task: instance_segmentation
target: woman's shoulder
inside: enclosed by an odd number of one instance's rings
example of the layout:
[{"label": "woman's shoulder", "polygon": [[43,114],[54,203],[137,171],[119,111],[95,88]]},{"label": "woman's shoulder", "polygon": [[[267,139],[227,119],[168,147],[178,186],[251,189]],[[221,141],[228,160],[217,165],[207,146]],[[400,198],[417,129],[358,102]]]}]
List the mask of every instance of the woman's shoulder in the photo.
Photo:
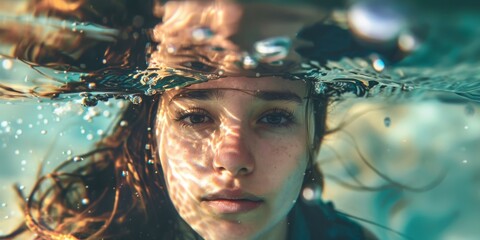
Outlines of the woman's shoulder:
[{"label": "woman's shoulder", "polygon": [[302,218],[301,222],[305,225],[308,232],[309,239],[336,240],[373,240],[378,239],[371,232],[354,221],[342,215],[336,211],[332,202],[325,202],[319,201],[310,203],[306,203],[300,200],[297,209],[296,216]]}]

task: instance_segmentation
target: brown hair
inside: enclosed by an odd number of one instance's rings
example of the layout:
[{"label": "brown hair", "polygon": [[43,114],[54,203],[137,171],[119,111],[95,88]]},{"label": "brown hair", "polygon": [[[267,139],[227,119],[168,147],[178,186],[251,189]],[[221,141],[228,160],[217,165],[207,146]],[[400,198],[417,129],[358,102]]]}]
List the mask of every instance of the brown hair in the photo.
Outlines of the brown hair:
[{"label": "brown hair", "polygon": [[[83,155],[70,159],[51,173],[40,178],[35,185],[25,206],[26,223],[14,234],[20,234],[26,227],[40,239],[74,239],[83,238],[96,239],[101,238],[128,239],[132,237],[139,239],[172,239],[181,238],[187,235],[193,238],[199,237],[179,217],[168,197],[155,143],[152,132],[160,95],[146,96],[141,105],[130,104],[116,123],[111,134],[100,141],[95,150]],[[325,125],[327,98],[315,96],[311,90],[308,103],[313,105],[315,120],[315,147],[308,146],[311,151],[315,151],[325,132]],[[322,185],[322,177],[313,160],[303,183]]]}]

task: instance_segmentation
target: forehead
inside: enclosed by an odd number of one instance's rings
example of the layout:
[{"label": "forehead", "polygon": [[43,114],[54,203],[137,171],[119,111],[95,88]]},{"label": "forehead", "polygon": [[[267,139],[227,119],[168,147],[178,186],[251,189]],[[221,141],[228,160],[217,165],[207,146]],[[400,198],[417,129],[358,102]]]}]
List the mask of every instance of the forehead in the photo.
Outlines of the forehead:
[{"label": "forehead", "polygon": [[295,93],[301,96],[305,96],[307,91],[306,82],[297,80],[296,81],[277,77],[260,77],[256,78],[242,77],[226,77],[216,80],[212,80],[207,82],[191,85],[185,89],[207,89],[226,88],[243,90],[254,91],[287,91]]}]

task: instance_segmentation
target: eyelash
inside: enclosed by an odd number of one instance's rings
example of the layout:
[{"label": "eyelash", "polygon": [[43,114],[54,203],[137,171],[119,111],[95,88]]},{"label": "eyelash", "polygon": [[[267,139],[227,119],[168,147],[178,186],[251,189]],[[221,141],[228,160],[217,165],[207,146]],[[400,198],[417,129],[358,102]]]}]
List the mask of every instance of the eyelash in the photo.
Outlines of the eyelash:
[{"label": "eyelash", "polygon": [[194,125],[203,124],[201,123],[188,123],[184,120],[190,117],[197,116],[201,116],[207,118],[208,121],[212,121],[214,120],[210,117],[208,112],[203,109],[199,108],[190,108],[192,109],[188,109],[176,112],[176,117],[175,115],[174,121],[180,123],[182,127],[193,127]]},{"label": "eyelash", "polygon": [[[295,123],[295,118],[293,112],[285,109],[278,108],[274,108],[262,114],[257,123],[267,125],[271,127],[277,128],[282,127],[288,127]],[[212,117],[210,117],[208,111],[200,108],[192,108],[176,112],[174,120],[175,121],[181,124],[182,127],[193,127],[196,125],[204,124],[213,121]],[[283,123],[276,124],[260,122],[265,118],[274,115],[277,117],[281,117],[284,118]],[[194,116],[200,116],[206,118],[207,122],[198,123],[190,123],[186,122],[186,119]],[[191,122],[191,118],[190,121]]]},{"label": "eyelash", "polygon": [[284,123],[277,124],[275,124],[263,123],[275,127],[288,127],[292,125],[295,121],[294,113],[291,111],[284,109],[279,108],[275,108],[268,111],[262,115],[258,122],[265,118],[266,117],[274,115],[279,116],[286,119]]}]

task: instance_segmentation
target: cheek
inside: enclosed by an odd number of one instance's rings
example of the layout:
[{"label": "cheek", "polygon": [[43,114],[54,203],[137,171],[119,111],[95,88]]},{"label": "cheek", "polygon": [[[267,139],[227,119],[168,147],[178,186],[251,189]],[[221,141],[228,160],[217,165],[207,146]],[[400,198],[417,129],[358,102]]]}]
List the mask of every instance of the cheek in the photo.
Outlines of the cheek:
[{"label": "cheek", "polygon": [[265,184],[276,188],[297,189],[303,184],[303,173],[304,173],[308,163],[308,153],[306,147],[306,142],[305,137],[298,136],[287,139],[283,138],[271,141],[262,141],[254,145],[255,146],[257,174],[262,177],[270,184]]},{"label": "cheek", "polygon": [[164,175],[165,180],[169,194],[174,204],[177,202],[181,203],[183,201],[190,198],[195,198],[194,194],[198,193],[201,184],[197,179],[203,179],[203,175],[207,172],[208,164],[205,160],[207,154],[203,150],[205,144],[200,141],[192,141],[179,135],[177,129],[167,122],[166,124],[158,124],[159,130],[157,136],[159,151],[159,157]]}]

